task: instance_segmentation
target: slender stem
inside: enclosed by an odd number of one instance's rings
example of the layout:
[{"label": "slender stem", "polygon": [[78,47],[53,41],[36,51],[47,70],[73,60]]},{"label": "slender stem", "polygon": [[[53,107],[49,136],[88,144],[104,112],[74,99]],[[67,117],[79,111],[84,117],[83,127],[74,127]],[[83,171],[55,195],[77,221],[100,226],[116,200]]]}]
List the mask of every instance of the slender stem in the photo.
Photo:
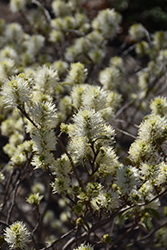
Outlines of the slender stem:
[{"label": "slender stem", "polygon": [[67,151],[63,144],[59,138],[57,138],[57,140],[59,144],[68,157],[70,161],[73,171],[80,186],[83,187],[83,185],[80,179],[76,170],[72,159],[70,155]]},{"label": "slender stem", "polygon": [[68,236],[77,229],[76,228],[75,226],[74,228],[69,231],[61,236],[59,239],[55,240],[52,244],[47,247],[45,247],[39,250],[46,250],[53,247],[54,245]]},{"label": "slender stem", "polygon": [[37,124],[35,124],[33,120],[29,117],[25,110],[20,107],[18,107],[18,108],[25,117],[34,125],[34,127],[38,128]]},{"label": "slender stem", "polygon": [[111,250],[112,249],[119,243],[124,239],[125,239],[128,234],[130,234],[130,232],[132,232],[138,223],[139,222],[137,222],[133,224],[133,226],[128,229],[122,236],[122,237],[112,244],[112,245],[109,249]]},{"label": "slender stem", "polygon": [[36,208],[37,214],[37,222],[31,234],[34,244],[36,248],[37,250],[38,248],[38,247],[36,243],[34,235],[38,228],[40,224],[40,216],[39,207],[37,204]]},{"label": "slender stem", "polygon": [[21,178],[20,177],[16,183],[13,194],[12,203],[9,209],[7,217],[6,224],[9,224],[9,222],[13,208],[14,208],[16,196],[18,188],[21,182]]}]

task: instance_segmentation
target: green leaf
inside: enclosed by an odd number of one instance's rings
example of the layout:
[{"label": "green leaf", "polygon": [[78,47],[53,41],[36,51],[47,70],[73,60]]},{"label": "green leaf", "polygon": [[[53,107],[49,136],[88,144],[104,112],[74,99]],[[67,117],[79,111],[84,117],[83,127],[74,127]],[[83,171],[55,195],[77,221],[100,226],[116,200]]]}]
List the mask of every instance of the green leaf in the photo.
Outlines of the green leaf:
[{"label": "green leaf", "polygon": [[164,209],[164,213],[167,217],[167,206],[165,206]]},{"label": "green leaf", "polygon": [[144,210],[158,220],[160,220],[160,216],[158,212],[155,210],[151,208],[147,208]]},{"label": "green leaf", "polygon": [[151,218],[147,216],[145,217],[144,217],[143,221],[144,225],[147,229],[149,231],[153,228],[152,221],[151,223]]}]

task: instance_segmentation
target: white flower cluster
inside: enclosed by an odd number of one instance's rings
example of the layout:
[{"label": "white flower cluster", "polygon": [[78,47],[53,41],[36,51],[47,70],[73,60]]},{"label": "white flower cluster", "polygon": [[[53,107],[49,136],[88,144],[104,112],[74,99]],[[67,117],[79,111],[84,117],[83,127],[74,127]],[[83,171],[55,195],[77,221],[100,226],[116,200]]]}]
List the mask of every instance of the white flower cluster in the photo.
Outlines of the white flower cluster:
[{"label": "white flower cluster", "polygon": [[165,113],[166,105],[166,99],[160,98],[161,97],[157,98],[153,101],[152,102],[150,106],[152,110],[152,114],[145,118],[145,120],[141,123],[139,127],[138,138],[135,142],[131,144],[129,151],[130,156],[137,164],[146,161],[151,160],[152,157],[153,159],[155,155],[154,153],[158,146],[162,144],[166,141],[167,137],[167,128],[166,111]]},{"label": "white flower cluster", "polygon": [[53,175],[56,175],[55,181],[51,183],[52,189],[53,189],[53,193],[64,193],[65,191],[69,192],[70,190],[70,176],[72,169],[71,164],[66,154],[63,154],[61,157],[54,161],[54,162],[50,169],[51,170]]},{"label": "white flower cluster", "polygon": [[108,9],[104,10],[102,10],[95,18],[92,23],[92,27],[96,30],[101,31],[104,36],[104,37],[112,39],[116,36],[116,34],[119,30],[119,25],[122,19],[121,15],[113,9],[112,10]]},{"label": "white flower cluster", "polygon": [[27,0],[11,0],[10,3],[10,8],[12,12],[15,12],[22,11],[25,7],[28,2]]},{"label": "white flower cluster", "polygon": [[129,32],[129,33],[131,37],[134,41],[138,41],[145,37],[146,31],[146,30],[142,24],[134,24],[130,27]]},{"label": "white flower cluster", "polygon": [[99,148],[101,144],[106,145],[113,144],[114,131],[110,125],[106,126],[104,121],[99,112],[95,112],[92,108],[92,110],[80,110],[73,118],[74,123],[72,126],[72,124],[68,126],[68,133],[70,138],[70,142],[68,148],[71,153],[77,158],[75,159],[83,159],[86,155],[90,155],[91,156],[93,152],[91,148],[91,147],[94,143],[96,147]]},{"label": "white flower cluster", "polygon": [[30,82],[25,79],[24,75],[21,74],[15,77],[12,77],[12,79],[6,82],[2,87],[1,95],[3,96],[3,99],[7,107],[16,107],[22,109],[27,102],[27,105],[30,101],[31,95],[32,94],[31,90],[31,86]]},{"label": "white flower cluster", "polygon": [[10,249],[25,249],[26,246],[29,241],[30,234],[23,222],[18,221],[16,222],[15,222],[5,229],[4,237],[5,241],[9,244]]},{"label": "white flower cluster", "polygon": [[94,247],[92,246],[88,243],[86,244],[82,244],[78,247],[72,250],[94,250]]}]

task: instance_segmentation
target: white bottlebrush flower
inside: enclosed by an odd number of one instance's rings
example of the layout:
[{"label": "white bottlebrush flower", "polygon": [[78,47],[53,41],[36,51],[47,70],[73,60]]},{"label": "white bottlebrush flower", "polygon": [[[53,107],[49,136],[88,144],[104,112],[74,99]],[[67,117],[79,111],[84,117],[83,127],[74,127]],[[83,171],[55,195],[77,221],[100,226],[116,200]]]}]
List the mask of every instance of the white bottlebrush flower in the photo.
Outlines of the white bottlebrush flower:
[{"label": "white bottlebrush flower", "polygon": [[71,113],[72,109],[72,105],[71,98],[67,95],[62,98],[61,99],[59,102],[58,107],[60,113],[61,111],[62,120],[64,120],[64,121],[68,118]]},{"label": "white bottlebrush flower", "polygon": [[33,148],[35,152],[38,152],[38,154],[43,154],[45,152],[49,152],[53,150],[55,150],[56,141],[56,137],[55,136],[54,131],[50,130],[51,129],[46,129],[42,130],[40,129],[34,128],[31,134],[32,139],[33,143],[34,141]]},{"label": "white bottlebrush flower", "polygon": [[85,37],[79,37],[81,38],[77,38],[74,43],[74,47],[79,55],[80,54],[88,53],[88,52],[90,49],[91,45],[89,40]]},{"label": "white bottlebrush flower", "polygon": [[166,185],[167,181],[167,164],[166,166],[165,162],[162,162],[158,165],[159,171],[157,171],[157,174],[155,178],[156,179],[155,181],[156,185]]},{"label": "white bottlebrush flower", "polygon": [[35,80],[34,90],[36,90],[40,91],[44,94],[50,94],[48,95],[54,94],[58,84],[59,79],[58,72],[52,68],[45,65],[41,67],[37,69],[38,70],[34,72],[34,82]]},{"label": "white bottlebrush flower", "polygon": [[66,81],[74,85],[77,84],[83,84],[85,81],[87,73],[87,68],[86,70],[83,64],[78,62],[79,63],[75,63],[71,64],[71,68],[68,74]]},{"label": "white bottlebrush flower", "polygon": [[157,177],[158,171],[158,166],[156,164],[152,164],[145,162],[146,163],[142,163],[140,166],[141,176],[144,181],[147,180],[153,181],[154,182]]},{"label": "white bottlebrush flower", "polygon": [[53,194],[57,193],[62,194],[66,192],[70,191],[70,178],[69,180],[68,176],[66,176],[62,178],[55,178],[54,182],[51,183],[52,190]]},{"label": "white bottlebrush flower", "polygon": [[21,44],[23,40],[24,33],[23,29],[21,25],[17,23],[10,23],[12,24],[8,24],[6,27],[5,32],[5,36],[6,40],[10,42],[12,41],[13,42],[17,42],[15,43]]},{"label": "white bottlebrush flower", "polygon": [[136,168],[129,166],[130,167],[124,166],[122,166],[118,168],[117,173],[117,179],[116,183],[120,189],[121,193],[124,195],[129,195],[132,190],[136,188],[136,187],[139,182],[139,175]]},{"label": "white bottlebrush flower", "polygon": [[79,109],[81,107],[83,99],[82,96],[84,92],[88,87],[87,84],[81,84],[73,86],[71,93],[71,95],[73,106],[77,109]]},{"label": "white bottlebrush flower", "polygon": [[17,165],[17,166],[21,166],[27,159],[25,155],[21,153],[18,154],[18,152],[16,148],[15,154],[11,157],[11,161]]},{"label": "white bottlebrush flower", "polygon": [[167,58],[167,49],[163,49],[165,50],[161,50],[159,53],[158,57],[157,58],[157,62],[161,65],[166,66],[167,64],[166,62]]},{"label": "white bottlebrush flower", "polygon": [[23,222],[18,221],[16,222],[15,222],[11,225],[5,229],[4,237],[5,241],[9,244],[10,249],[17,249],[15,248],[21,249],[25,249],[27,245],[28,241],[29,243],[29,238],[30,234]]},{"label": "white bottlebrush flower", "polygon": [[99,31],[107,38],[113,39],[118,31],[119,31],[119,25],[121,21],[122,18],[120,14],[113,9],[106,9],[101,11],[100,11],[98,15],[94,19],[92,22],[92,26],[94,29]]},{"label": "white bottlebrush flower", "polygon": [[106,106],[107,99],[108,93],[104,90],[97,86],[90,86],[88,85],[86,90],[84,92],[82,96],[82,104],[84,109],[94,109],[96,112],[100,110],[105,108]]},{"label": "white bottlebrush flower", "polygon": [[106,132],[111,138],[111,134],[110,134],[112,131],[112,136],[114,135],[114,131],[110,126],[111,130],[108,130],[108,126],[105,126],[105,123],[99,112],[95,112],[94,110],[81,110],[73,117],[74,125],[74,130],[69,130],[69,134],[72,139],[73,136],[78,137],[80,137],[87,141],[89,143],[94,141],[98,139],[107,139]]},{"label": "white bottlebrush flower", "polygon": [[18,62],[19,58],[17,53],[15,49],[10,46],[5,46],[4,48],[0,50],[0,56],[1,60],[8,58],[14,60],[16,62]]},{"label": "white bottlebrush flower", "polygon": [[147,143],[155,143],[160,144],[164,141],[166,140],[167,134],[167,121],[165,118],[158,115],[153,115],[155,114],[151,115],[144,121],[140,124],[139,129],[139,133],[138,131],[139,138],[143,140]]},{"label": "white bottlebrush flower", "polygon": [[0,81],[3,82],[7,80],[5,79],[11,76],[15,73],[16,67],[14,60],[9,58],[7,58],[5,59],[0,62]]},{"label": "white bottlebrush flower", "polygon": [[54,104],[50,102],[46,101],[47,102],[37,103],[34,102],[34,104],[32,108],[31,106],[30,113],[31,115],[33,120],[34,120],[36,124],[38,124],[40,128],[45,129],[43,128],[51,129],[55,127],[56,127],[57,121],[57,116],[55,104]]},{"label": "white bottlebrush flower", "polygon": [[45,40],[44,36],[40,35],[33,35],[31,36],[27,36],[26,39],[23,44],[25,46],[26,50],[26,52],[32,56],[36,56],[44,45]]},{"label": "white bottlebrush flower", "polygon": [[59,76],[63,75],[66,71],[68,67],[68,63],[66,61],[58,60],[54,62],[53,61],[52,67],[57,71]]},{"label": "white bottlebrush flower", "polygon": [[54,161],[54,157],[53,153],[51,153],[45,150],[46,151],[43,151],[40,155],[37,151],[36,153],[38,153],[34,155],[32,160],[31,163],[34,167],[34,169],[42,168],[47,170],[53,163]]},{"label": "white bottlebrush flower", "polygon": [[19,145],[20,144],[21,144],[24,139],[24,136],[23,135],[18,133],[17,131],[16,133],[12,134],[9,139],[9,143],[15,146]]},{"label": "white bottlebrush flower", "polygon": [[41,195],[38,193],[34,193],[30,194],[28,198],[26,200],[29,204],[34,205],[39,205],[39,204],[43,198],[43,195]]},{"label": "white bottlebrush flower", "polygon": [[86,244],[82,244],[78,247],[72,250],[94,250],[94,247],[92,246],[88,243]]},{"label": "white bottlebrush flower", "polygon": [[103,85],[104,89],[108,89],[110,90],[115,89],[120,85],[121,81],[121,74],[119,69],[113,66],[112,67],[108,67],[101,71],[99,76],[99,80],[102,85]]},{"label": "white bottlebrush flower", "polygon": [[62,19],[63,28],[66,29],[76,29],[76,22],[74,17],[72,16],[67,16]]},{"label": "white bottlebrush flower", "polygon": [[21,11],[25,8],[27,1],[28,0],[10,0],[10,8],[12,12],[16,12]]},{"label": "white bottlebrush flower", "polygon": [[134,41],[138,41],[145,37],[146,31],[146,30],[142,24],[134,24],[130,27],[129,32],[131,39],[136,40]]},{"label": "white bottlebrush flower", "polygon": [[64,33],[62,31],[58,31],[53,29],[50,33],[49,36],[49,41],[54,42],[52,43],[57,43],[61,44],[64,40]]},{"label": "white bottlebrush flower", "polygon": [[70,138],[69,149],[71,153],[72,151],[74,156],[78,158],[82,159],[87,156],[92,156],[93,151],[92,150],[90,146],[94,143],[95,149],[99,150],[100,147],[105,145],[107,146],[113,144],[114,138],[114,131],[110,125],[107,126],[100,113],[93,110],[80,110],[73,118],[74,124],[69,125],[68,128],[68,133]]},{"label": "white bottlebrush flower", "polygon": [[142,56],[146,55],[149,50],[149,44],[147,42],[143,41],[139,42],[136,44],[135,50],[138,55]]},{"label": "white bottlebrush flower", "polygon": [[31,97],[31,94],[30,83],[20,75],[13,77],[9,81],[5,82],[2,88],[1,94],[3,97],[4,102],[7,107],[18,107],[22,108],[24,105],[24,104],[29,102]]},{"label": "white bottlebrush flower", "polygon": [[68,151],[72,154],[73,158],[73,161],[76,162],[80,160],[84,160],[83,159],[88,157],[90,160],[91,156],[93,159],[92,149],[91,149],[89,144],[88,144],[84,138],[78,137],[73,137],[73,139],[72,137],[68,146]]},{"label": "white bottlebrush flower", "polygon": [[167,32],[165,31],[160,31],[156,32],[153,36],[153,45],[154,45],[156,49],[160,50],[166,48],[167,48]]},{"label": "white bottlebrush flower", "polygon": [[52,3],[52,7],[53,13],[54,13],[56,17],[63,17],[71,14],[70,7],[70,5],[69,4],[59,0],[54,1]]},{"label": "white bottlebrush flower", "polygon": [[105,46],[106,42],[102,34],[102,33],[99,32],[95,30],[94,30],[87,35],[86,36],[87,39],[86,39],[89,43],[92,49],[92,46],[98,47],[102,46],[103,47]]},{"label": "white bottlebrush flower", "polygon": [[[154,183],[150,182],[150,180],[149,180],[145,182],[140,188],[137,192],[141,200],[141,202],[145,202],[147,204],[142,207],[143,208],[150,208],[156,210],[160,205],[160,203],[159,198],[158,198],[154,200],[153,200],[155,198],[156,194],[154,194],[154,192],[155,188]],[[152,200],[154,201],[150,202]]]},{"label": "white bottlebrush flower", "polygon": [[120,165],[118,158],[115,152],[112,147],[110,147],[104,148],[106,147],[101,147],[98,154],[96,158],[95,165],[98,166],[98,172],[103,176],[113,175],[115,174],[117,169]]},{"label": "white bottlebrush flower", "polygon": [[72,169],[71,164],[69,160],[69,159],[66,154],[63,154],[60,158],[56,159],[53,164],[50,168],[50,170],[53,172],[51,173],[57,176],[57,177],[61,177],[66,176],[70,173]]},{"label": "white bottlebrush flower", "polygon": [[91,204],[95,210],[99,210],[100,208],[104,208],[108,210],[108,211],[112,211],[110,210],[115,209],[119,207],[120,205],[119,194],[115,192],[111,191],[107,192],[104,192],[103,190],[99,192],[98,196],[93,198],[92,200],[91,198]]},{"label": "white bottlebrush flower", "polygon": [[105,56],[106,55],[105,48],[100,48],[96,46],[97,47],[92,48],[89,52],[89,57],[93,63],[93,64],[97,65],[96,64],[100,63]]},{"label": "white bottlebrush flower", "polygon": [[138,75],[138,84],[140,89],[143,90],[144,90],[144,94],[146,93],[148,85],[150,81],[150,71],[149,73],[148,69],[144,69],[144,70],[139,71],[137,75]]},{"label": "white bottlebrush flower", "polygon": [[150,106],[152,113],[156,115],[160,115],[162,117],[166,116],[167,118],[167,98],[165,97],[163,97],[159,96],[161,97],[157,97],[151,102]]},{"label": "white bottlebrush flower", "polygon": [[79,60],[81,57],[80,53],[78,56],[78,52],[73,44],[73,46],[72,46],[71,46],[66,49],[65,56],[66,61],[69,62],[79,61]]},{"label": "white bottlebrush flower", "polygon": [[131,145],[129,151],[130,158],[137,164],[138,164],[145,161],[149,160],[153,155],[154,151],[155,151],[153,146],[149,143],[148,144],[145,140],[139,139],[135,140]]},{"label": "white bottlebrush flower", "polygon": [[106,202],[102,205],[109,211],[111,211],[111,209],[115,209],[120,207],[120,205],[119,194],[113,191],[108,191],[110,192],[106,192],[105,194]]}]

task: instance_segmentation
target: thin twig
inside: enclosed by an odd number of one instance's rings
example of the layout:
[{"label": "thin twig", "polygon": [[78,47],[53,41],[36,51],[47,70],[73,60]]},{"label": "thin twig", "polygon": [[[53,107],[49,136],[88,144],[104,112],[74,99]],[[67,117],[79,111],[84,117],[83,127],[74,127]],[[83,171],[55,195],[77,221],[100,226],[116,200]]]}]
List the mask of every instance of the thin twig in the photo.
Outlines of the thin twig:
[{"label": "thin twig", "polygon": [[45,247],[39,250],[46,250],[53,247],[54,245],[68,236],[77,229],[76,228],[76,227],[72,229],[66,233],[62,235],[59,239],[55,240],[52,244],[47,247]]},{"label": "thin twig", "polygon": [[36,0],[32,0],[32,3],[38,6],[43,12],[45,16],[48,23],[52,22],[51,21],[51,17],[48,11],[40,2]]},{"label": "thin twig", "polygon": [[137,137],[133,135],[128,132],[122,130],[118,128],[115,128],[115,130],[120,132],[128,136],[134,138],[132,139],[137,139]]},{"label": "thin twig", "polygon": [[80,186],[81,187],[83,187],[83,185],[80,179],[76,170],[72,159],[70,155],[67,151],[63,144],[59,138],[57,138],[57,140],[59,144],[68,157],[72,167],[73,171]]}]

